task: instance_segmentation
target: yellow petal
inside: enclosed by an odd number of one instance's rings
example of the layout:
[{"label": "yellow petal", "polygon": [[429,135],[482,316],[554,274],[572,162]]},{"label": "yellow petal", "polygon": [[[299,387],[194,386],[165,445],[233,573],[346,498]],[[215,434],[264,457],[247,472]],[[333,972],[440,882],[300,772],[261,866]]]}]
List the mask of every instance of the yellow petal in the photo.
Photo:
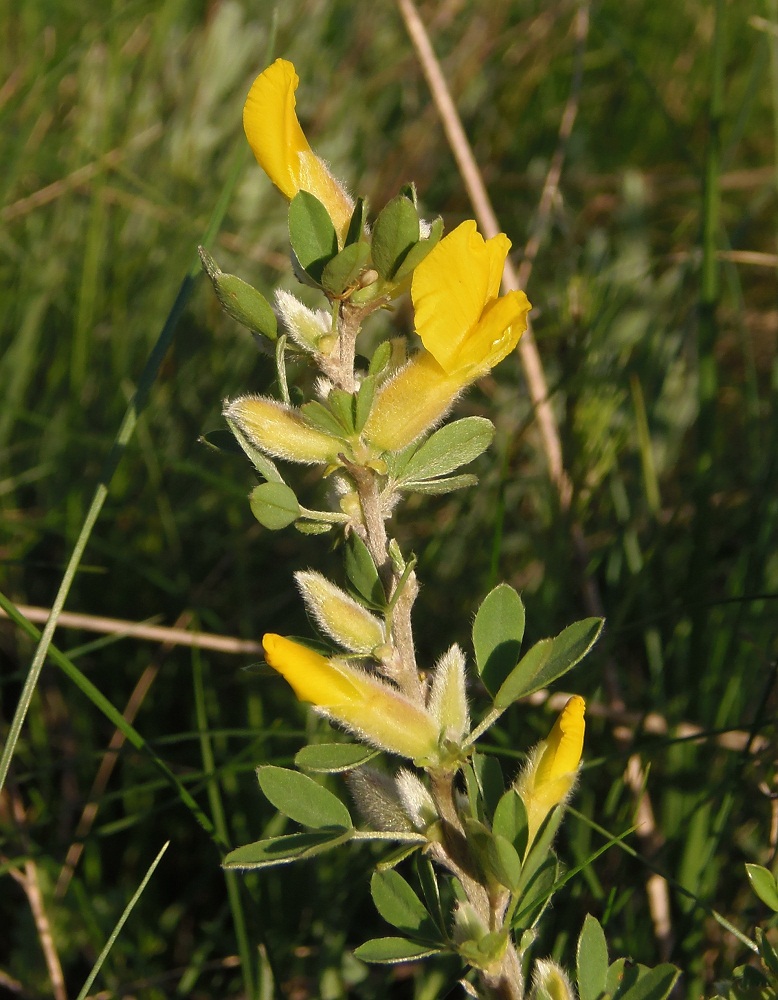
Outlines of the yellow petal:
[{"label": "yellow petal", "polygon": [[329,660],[304,646],[277,634],[265,634],[262,641],[267,663],[284,677],[292,687],[298,699],[324,707],[361,699],[361,692],[351,679],[336,668]]},{"label": "yellow petal", "polygon": [[332,661],[293,641],[274,634],[266,634],[262,641],[267,663],[287,680],[300,700],[310,702],[319,707],[329,717],[342,723],[362,738],[382,748],[414,759],[431,760],[437,756],[439,728],[432,716],[423,708],[412,703],[390,685],[346,664]]},{"label": "yellow petal", "polygon": [[585,701],[581,696],[575,695],[570,698],[547,738],[546,747],[537,769],[534,781],[536,789],[561,777],[576,771],[580,762],[583,746],[585,727]]},{"label": "yellow petal", "polygon": [[341,239],[345,236],[353,209],[353,202],[345,190],[330,173],[326,165],[311,149],[297,119],[295,92],[300,81],[292,63],[282,59],[278,59],[253,82],[244,107],[243,122],[247,138],[257,160],[270,179],[290,201],[301,189],[307,191],[324,204]]},{"label": "yellow petal", "polygon": [[487,305],[482,318],[451,359],[452,368],[463,375],[469,371],[468,381],[473,381],[493,368],[514,349],[527,326],[526,317],[531,307],[524,291],[513,291]]},{"label": "yellow petal", "polygon": [[296,104],[295,95],[299,80],[292,63],[282,59],[278,59],[256,78],[251,88],[244,107],[243,116],[244,129],[249,143],[259,164],[283,194],[290,200],[300,190],[301,154],[311,154],[310,147],[300,126],[295,111]]},{"label": "yellow petal", "polygon": [[484,241],[472,220],[467,220],[440,241],[416,269],[412,281],[412,294],[416,329],[425,347],[445,370],[451,371],[450,363],[462,341],[479,320],[487,300],[491,275],[491,254],[486,252]]}]

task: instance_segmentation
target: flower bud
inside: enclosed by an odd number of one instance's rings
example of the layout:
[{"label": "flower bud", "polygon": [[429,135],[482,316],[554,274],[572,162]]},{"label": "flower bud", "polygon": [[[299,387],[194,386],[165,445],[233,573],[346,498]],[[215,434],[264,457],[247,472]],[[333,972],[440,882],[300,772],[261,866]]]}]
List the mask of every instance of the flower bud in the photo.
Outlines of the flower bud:
[{"label": "flower bud", "polygon": [[300,700],[313,703],[320,713],[342,724],[363,740],[390,752],[425,762],[438,760],[438,727],[429,713],[405,697],[393,686],[339,660],[329,660],[304,646],[278,635],[266,634],[262,639],[267,663],[287,680]]},{"label": "flower bud", "polygon": [[322,340],[332,335],[332,320],[325,310],[313,310],[309,308],[288,292],[278,288],[275,293],[276,305],[287,333],[298,346],[309,352],[319,350]]},{"label": "flower bud", "polygon": [[406,814],[417,829],[421,831],[425,830],[438,819],[438,815],[433,798],[421,779],[413,771],[403,768],[398,771],[395,779],[397,791]]},{"label": "flower bud", "polygon": [[434,671],[428,703],[428,708],[439,724],[443,737],[455,743],[460,743],[467,732],[470,724],[469,709],[466,693],[465,657],[460,647],[455,644],[439,659]]},{"label": "flower bud", "polygon": [[313,571],[299,571],[294,575],[307,609],[322,629],[344,648],[367,656],[377,647],[383,645],[385,637],[383,625],[379,619],[358,603],[349,595],[320,574]]},{"label": "flower bud", "polygon": [[557,805],[565,801],[574,787],[582,752],[585,727],[584,715],[585,703],[582,697],[575,695],[569,699],[546,740],[539,743],[531,752],[526,767],[516,782],[516,788],[524,803],[528,819],[528,846],[532,844],[536,834],[549,812]]},{"label": "flower bud", "polygon": [[347,773],[346,780],[350,791],[361,816],[370,829],[378,831],[398,831],[411,832],[413,827],[399,798],[394,782],[387,776],[373,768],[364,766]]},{"label": "flower bud", "polygon": [[538,959],[535,964],[532,987],[530,994],[530,1000],[576,1000],[576,995],[567,976],[562,968],[552,960],[544,959]]},{"label": "flower bud", "polygon": [[272,456],[306,464],[324,463],[329,464],[337,462],[339,454],[345,451],[347,447],[343,441],[310,426],[295,409],[267,397],[245,396],[226,403],[223,412],[226,419],[235,423],[240,431],[254,447]]}]

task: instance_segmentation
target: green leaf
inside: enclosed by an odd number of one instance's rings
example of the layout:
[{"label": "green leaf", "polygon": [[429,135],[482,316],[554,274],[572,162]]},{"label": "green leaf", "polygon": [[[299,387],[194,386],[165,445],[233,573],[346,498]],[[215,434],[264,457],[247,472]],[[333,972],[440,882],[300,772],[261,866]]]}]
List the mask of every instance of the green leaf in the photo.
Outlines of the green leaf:
[{"label": "green leaf", "polygon": [[356,243],[362,238],[367,220],[367,208],[364,198],[358,197],[356,202],[349,224],[345,240],[345,247]]},{"label": "green leaf", "polygon": [[297,771],[270,765],[259,767],[257,773],[260,786],[266,797],[280,812],[304,826],[315,829],[327,827],[338,827],[344,829],[350,829],[352,825],[351,817],[345,805],[332,793],[307,776]]},{"label": "green leaf", "polygon": [[494,436],[495,429],[491,421],[482,417],[473,416],[456,420],[437,431],[415,451],[403,471],[403,480],[418,482],[425,479],[443,476],[472,461],[488,448]]},{"label": "green leaf", "polygon": [[338,252],[337,236],[332,222],[325,206],[309,192],[300,190],[291,201],[289,209],[289,232],[292,249],[300,265],[310,277],[319,283],[325,266]]},{"label": "green leaf", "polygon": [[328,831],[304,832],[270,838],[242,846],[230,852],[225,858],[222,864],[223,868],[248,870],[275,866],[309,858],[340,845],[350,839],[351,831]]},{"label": "green leaf", "polygon": [[398,937],[385,937],[370,940],[359,946],[354,952],[355,957],[365,962],[383,964],[393,964],[426,958],[440,953],[442,949],[429,947]]},{"label": "green leaf", "polygon": [[521,862],[514,848],[506,838],[496,836],[480,821],[468,816],[463,820],[467,840],[483,871],[495,880],[513,891],[517,889],[521,876]]},{"label": "green leaf", "polygon": [[326,263],[321,275],[321,286],[334,297],[340,297],[347,288],[356,286],[359,277],[370,260],[370,248],[368,244],[363,242],[355,242],[347,246],[334,257]]},{"label": "green leaf", "polygon": [[508,839],[493,833],[492,844],[489,854],[490,867],[499,882],[513,892],[517,889],[521,878],[522,866],[518,853]]},{"label": "green leaf", "polygon": [[543,865],[546,858],[551,854],[551,846],[564,814],[563,806],[557,806],[547,816],[537,833],[525,860],[522,875],[522,881],[519,887],[519,892],[523,891]]},{"label": "green leaf", "polygon": [[316,400],[313,400],[303,404],[300,408],[300,412],[309,423],[324,432],[341,438],[350,431],[340,421],[328,406]]},{"label": "green leaf", "polygon": [[624,980],[625,974],[630,968],[624,958],[619,958],[612,963],[609,967],[606,982],[606,992],[610,997],[614,997],[618,992]]},{"label": "green leaf", "polygon": [[518,593],[507,584],[503,583],[494,588],[483,601],[476,614],[472,634],[477,668],[487,689],[493,695],[498,692],[518,661],[524,632],[525,614],[523,603]]},{"label": "green leaf", "polygon": [[369,362],[369,375],[374,376],[381,375],[391,359],[392,353],[392,347],[390,341],[383,341],[378,345]]},{"label": "green leaf", "polygon": [[406,880],[395,870],[375,871],[371,879],[371,894],[377,910],[386,921],[405,933],[417,939],[437,944],[439,939],[439,932],[429,912]]},{"label": "green leaf", "polygon": [[277,318],[271,306],[260,292],[244,281],[236,276],[222,272],[212,257],[201,245],[198,250],[202,263],[221,305],[230,316],[249,329],[263,335],[273,342],[277,337]]},{"label": "green leaf", "polygon": [[363,765],[380,752],[358,744],[344,743],[338,744],[317,744],[304,747],[295,755],[295,765],[309,771],[319,773],[337,773],[350,770]]},{"label": "green leaf", "polygon": [[494,700],[495,708],[504,709],[515,701],[547,686],[573,668],[590,650],[603,630],[603,618],[588,618],[568,626],[555,638],[542,640],[529,650],[501,686]]},{"label": "green leaf", "polygon": [[349,435],[354,433],[354,395],[344,390],[333,388],[329,393],[327,399],[328,404]]},{"label": "green leaf", "polygon": [[386,596],[375,565],[365,544],[358,535],[352,532],[345,546],[345,569],[347,577],[357,592],[375,608],[382,609],[386,607]]},{"label": "green leaf", "polygon": [[679,976],[679,971],[675,966],[668,964],[662,964],[652,969],[641,965],[634,966],[625,972],[621,985],[616,994],[614,1000],[665,1000],[673,988]]},{"label": "green leaf", "polygon": [[420,241],[411,248],[398,268],[394,276],[394,280],[399,283],[411,275],[414,270],[427,256],[439,241],[443,231],[443,223],[440,217],[432,222],[430,237]]},{"label": "green leaf", "polygon": [[[521,879],[522,884],[516,892],[520,899],[518,911],[513,920],[511,927],[515,930],[528,928],[535,925],[550,902],[557,876],[558,863],[556,857],[552,854],[546,854],[544,860],[534,871],[533,875],[526,883]],[[525,865],[521,875],[527,870]]]},{"label": "green leaf", "polygon": [[463,475],[413,482],[404,482],[398,487],[405,492],[413,492],[430,495],[441,495],[472,486],[477,484],[478,480],[476,476],[468,474]]},{"label": "green leaf", "polygon": [[769,870],[759,865],[750,863],[745,865],[746,871],[753,890],[762,902],[775,912],[778,912],[778,891],[775,878]]},{"label": "green leaf", "polygon": [[523,801],[515,789],[511,788],[501,797],[495,810],[492,825],[493,832],[511,842],[520,857],[524,857],[526,851],[528,834],[528,822],[526,810]]},{"label": "green leaf", "polygon": [[303,518],[295,522],[294,527],[300,533],[306,535],[321,535],[330,532],[334,527],[333,523],[311,520],[307,520]]},{"label": "green leaf", "polygon": [[426,905],[440,933],[445,936],[446,930],[446,920],[443,910],[438,882],[434,866],[425,855],[419,853],[416,857],[416,868]]},{"label": "green leaf", "polygon": [[252,445],[234,422],[226,419],[231,431],[240,447],[247,456],[258,473],[269,482],[285,483],[275,464],[260,451]]},{"label": "green leaf", "polygon": [[505,790],[502,769],[498,761],[495,757],[479,753],[472,753],[472,763],[484,806],[484,814],[487,818],[491,819],[498,804]]},{"label": "green leaf", "polygon": [[373,263],[380,276],[387,280],[392,280],[397,270],[410,250],[419,240],[420,233],[418,213],[412,202],[402,195],[398,195],[385,206],[376,219],[372,234],[372,257]]},{"label": "green leaf", "polygon": [[587,914],[578,940],[576,952],[577,974],[579,1000],[596,1000],[605,990],[608,971],[608,952],[605,934],[597,919],[590,914]]},{"label": "green leaf", "polygon": [[354,407],[354,426],[357,433],[361,432],[365,424],[370,413],[374,398],[377,378],[373,375],[368,375],[362,381],[358,390]]},{"label": "green leaf", "polygon": [[774,979],[778,979],[778,951],[765,934],[763,928],[757,927],[755,930],[755,938],[763,962],[768,971]]},{"label": "green leaf", "polygon": [[251,510],[256,519],[265,527],[271,530],[280,530],[292,523],[300,516],[300,507],[294,492],[286,484],[274,482],[266,482],[255,487],[249,497]]}]

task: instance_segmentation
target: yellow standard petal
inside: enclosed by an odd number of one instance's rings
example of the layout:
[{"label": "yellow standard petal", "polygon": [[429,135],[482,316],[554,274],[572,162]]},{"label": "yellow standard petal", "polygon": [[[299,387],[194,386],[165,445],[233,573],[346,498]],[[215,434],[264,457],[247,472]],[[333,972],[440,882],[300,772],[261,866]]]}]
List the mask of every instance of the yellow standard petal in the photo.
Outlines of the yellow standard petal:
[{"label": "yellow standard petal", "polygon": [[331,174],[323,161],[313,153],[297,119],[295,92],[299,83],[299,78],[292,63],[283,59],[278,59],[254,81],[244,106],[243,117],[244,129],[249,143],[259,164],[282,193],[290,200],[301,190],[309,192],[325,205],[336,229],[341,236],[346,232],[353,208],[352,200]]},{"label": "yellow standard petal", "polygon": [[504,263],[511,245],[507,237],[501,233],[486,242],[478,232],[475,222],[468,219],[441,241],[415,270],[412,282],[412,293],[417,331],[425,347],[448,374],[456,374],[463,384],[474,380],[498,363],[514,348],[526,326],[526,315],[530,307],[523,292],[512,292],[498,299]]},{"label": "yellow standard petal", "polygon": [[582,755],[585,729],[585,700],[580,696],[574,695],[568,701],[553,727],[546,741],[546,748],[540,761],[535,777],[536,788],[576,771]]},{"label": "yellow standard petal", "polygon": [[300,81],[292,63],[282,59],[278,59],[257,77],[251,88],[244,107],[243,116],[244,131],[257,160],[270,179],[289,200],[300,190],[300,154],[312,152],[297,118],[295,92]]}]

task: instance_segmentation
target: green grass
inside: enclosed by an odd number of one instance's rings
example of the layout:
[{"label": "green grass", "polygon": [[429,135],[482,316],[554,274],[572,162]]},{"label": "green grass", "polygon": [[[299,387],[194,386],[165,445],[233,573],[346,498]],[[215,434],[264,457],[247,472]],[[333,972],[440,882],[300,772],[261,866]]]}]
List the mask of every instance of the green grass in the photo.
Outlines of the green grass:
[{"label": "green grass", "polygon": [[[574,513],[588,542],[589,563],[580,573],[551,487],[518,362],[509,359],[462,402],[461,411],[488,414],[499,427],[495,448],[480,461],[481,486],[460,496],[412,501],[398,515],[397,535],[418,554],[423,590],[416,611],[420,662],[430,662],[451,640],[467,643],[470,618],[493,579],[505,579],[524,593],[531,640],[583,616],[583,577],[597,580],[609,620],[604,640],[570,684],[597,703],[607,658],[614,660],[628,709],[667,718],[670,737],[636,730],[660,837],[653,857],[612,848],[572,883],[544,923],[542,945],[568,963],[585,912],[601,918],[614,951],[653,963],[659,954],[645,901],[646,880],[655,867],[692,894],[698,904],[671,888],[673,949],[686,995],[700,995],[745,954],[709,915],[713,907],[746,932],[764,915],[746,885],[743,862],[770,863],[772,756],[723,749],[712,733],[734,729],[775,735],[778,449],[775,277],[774,255],[776,194],[776,37],[749,17],[776,18],[775,6],[604,2],[593,8],[578,113],[551,222],[527,288],[575,490]],[[220,264],[265,290],[294,283],[286,255],[286,208],[245,149],[239,117],[248,85],[265,63],[271,28],[270,4],[147,2],[99,7],[35,2],[0,6],[0,503],[3,594],[12,604],[51,607],[105,471],[114,469],[64,605],[67,610],[171,625],[180,619],[206,630],[255,640],[266,628],[303,635],[307,627],[290,581],[294,568],[336,568],[339,556],[290,530],[273,536],[253,522],[245,499],[252,481],[245,462],[197,442],[220,426],[221,399],[270,385],[273,365],[221,311],[202,279],[193,284],[160,364],[144,370],[210,222],[226,211],[211,249]],[[360,966],[348,952],[371,933],[385,932],[368,899],[370,852],[228,882],[218,866],[225,847],[281,831],[252,774],[259,762],[288,763],[312,727],[280,683],[249,669],[253,657],[191,652],[60,629],[37,681],[11,764],[1,814],[0,971],[32,997],[53,995],[29,900],[9,871],[32,859],[69,994],[75,996],[165,840],[172,842],[108,954],[94,987],[118,996],[437,997],[454,984],[457,968],[428,969],[407,980]],[[395,7],[297,0],[280,10],[275,51],[293,59],[302,78],[298,104],[307,132],[338,173],[377,207],[413,178],[429,216],[442,212],[449,227],[472,213]],[[421,6],[503,226],[519,253],[537,223],[536,207],[575,65],[570,3],[466,3]],[[634,823],[635,801],[621,781],[627,756],[609,721],[592,717],[577,810],[615,835]],[[84,805],[126,700],[147,669],[154,673],[105,788],[66,894],[54,889]],[[11,622],[1,626],[3,743],[37,645],[30,630]],[[505,763],[549,726],[543,710],[509,712],[496,734]],[[559,848],[572,867],[602,845],[602,835],[571,816]],[[681,721],[712,734],[698,744],[672,736]],[[145,410],[120,431],[134,393],[148,391]],[[407,309],[384,319],[405,330]]]}]

